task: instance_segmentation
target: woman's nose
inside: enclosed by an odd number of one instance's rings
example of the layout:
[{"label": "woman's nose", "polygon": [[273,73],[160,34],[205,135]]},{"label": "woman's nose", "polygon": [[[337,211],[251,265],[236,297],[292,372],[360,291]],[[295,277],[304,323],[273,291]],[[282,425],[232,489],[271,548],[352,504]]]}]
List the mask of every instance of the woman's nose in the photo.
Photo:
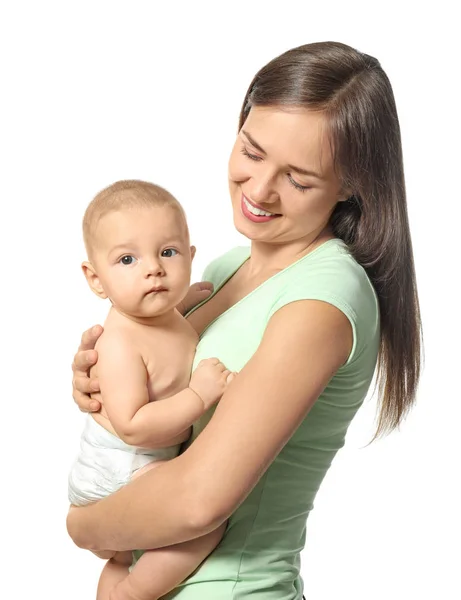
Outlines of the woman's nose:
[{"label": "woman's nose", "polygon": [[278,195],[275,189],[275,177],[269,173],[264,176],[258,176],[257,178],[253,178],[252,185],[250,189],[250,198],[257,203],[273,203],[278,199]]}]

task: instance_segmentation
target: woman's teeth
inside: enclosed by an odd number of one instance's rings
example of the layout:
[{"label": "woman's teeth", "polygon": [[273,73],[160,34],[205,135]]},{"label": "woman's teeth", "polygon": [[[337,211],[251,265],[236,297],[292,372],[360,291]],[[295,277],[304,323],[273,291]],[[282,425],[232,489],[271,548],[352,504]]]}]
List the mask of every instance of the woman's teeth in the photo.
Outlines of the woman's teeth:
[{"label": "woman's teeth", "polygon": [[243,197],[243,201],[245,205],[249,212],[256,216],[267,216],[267,217],[271,216],[275,216],[275,214],[261,210],[257,208],[256,208],[247,201],[246,197]]}]

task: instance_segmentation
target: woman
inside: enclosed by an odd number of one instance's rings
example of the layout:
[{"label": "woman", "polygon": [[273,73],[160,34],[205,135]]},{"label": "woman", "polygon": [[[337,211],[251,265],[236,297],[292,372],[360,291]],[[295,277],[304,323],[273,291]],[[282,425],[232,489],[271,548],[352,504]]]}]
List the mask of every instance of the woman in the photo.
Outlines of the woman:
[{"label": "woman", "polygon": [[[257,73],[247,92],[241,111],[238,136],[229,161],[229,181],[235,228],[251,241],[251,249],[237,248],[212,262],[203,275],[215,285],[213,294],[186,315],[201,337],[194,363],[213,355],[239,374],[214,411],[198,422],[183,454],[90,507],[70,510],[67,529],[77,545],[97,551],[156,548],[198,538],[229,519],[225,537],[194,575],[164,598],[183,600],[212,599],[299,600],[303,593],[299,555],[304,546],[306,520],[320,485],[338,449],[342,447],[348,427],[368,391],[376,366],[380,393],[380,414],[376,436],[391,431],[399,424],[414,401],[420,372],[420,315],[406,205],[399,125],[391,85],[377,60],[340,43],[318,43],[295,48],[274,59]],[[90,381],[85,372],[96,360],[94,332],[85,333],[75,361],[75,398],[81,409],[90,411]]]}]

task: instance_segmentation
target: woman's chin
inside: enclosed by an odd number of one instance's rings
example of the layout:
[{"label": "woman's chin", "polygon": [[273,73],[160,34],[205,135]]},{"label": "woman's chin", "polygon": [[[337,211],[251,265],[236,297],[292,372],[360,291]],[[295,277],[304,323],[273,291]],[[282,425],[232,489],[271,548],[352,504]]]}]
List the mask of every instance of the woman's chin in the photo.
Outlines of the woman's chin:
[{"label": "woman's chin", "polygon": [[233,221],[235,229],[242,235],[248,239],[252,241],[269,241],[262,228],[259,228],[259,225],[251,222],[240,212],[237,213],[234,209]]},{"label": "woman's chin", "polygon": [[257,239],[257,232],[251,227],[251,223],[245,223],[244,221],[245,217],[242,215],[236,215],[234,212],[234,226],[238,233],[251,240]]}]

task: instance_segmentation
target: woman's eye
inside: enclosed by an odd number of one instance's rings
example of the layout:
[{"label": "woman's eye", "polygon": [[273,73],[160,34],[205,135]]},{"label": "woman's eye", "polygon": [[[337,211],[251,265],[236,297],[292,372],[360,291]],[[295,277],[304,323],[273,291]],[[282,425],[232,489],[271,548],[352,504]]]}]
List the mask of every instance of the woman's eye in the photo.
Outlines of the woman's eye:
[{"label": "woman's eye", "polygon": [[170,248],[168,249],[164,249],[166,250],[162,251],[162,257],[170,257],[174,256],[178,254],[178,252],[176,249]]},{"label": "woman's eye", "polygon": [[129,255],[122,257],[119,262],[124,265],[130,265],[134,263],[135,259],[133,256]]},{"label": "woman's eye", "polygon": [[258,156],[250,153],[247,151],[245,147],[242,147],[241,152],[242,154],[251,160],[256,161],[260,161],[261,159],[262,158]]},{"label": "woman's eye", "polygon": [[310,186],[304,186],[298,183],[294,180],[290,174],[288,174],[288,178],[290,182],[294,187],[300,191],[304,192],[312,187]]}]

